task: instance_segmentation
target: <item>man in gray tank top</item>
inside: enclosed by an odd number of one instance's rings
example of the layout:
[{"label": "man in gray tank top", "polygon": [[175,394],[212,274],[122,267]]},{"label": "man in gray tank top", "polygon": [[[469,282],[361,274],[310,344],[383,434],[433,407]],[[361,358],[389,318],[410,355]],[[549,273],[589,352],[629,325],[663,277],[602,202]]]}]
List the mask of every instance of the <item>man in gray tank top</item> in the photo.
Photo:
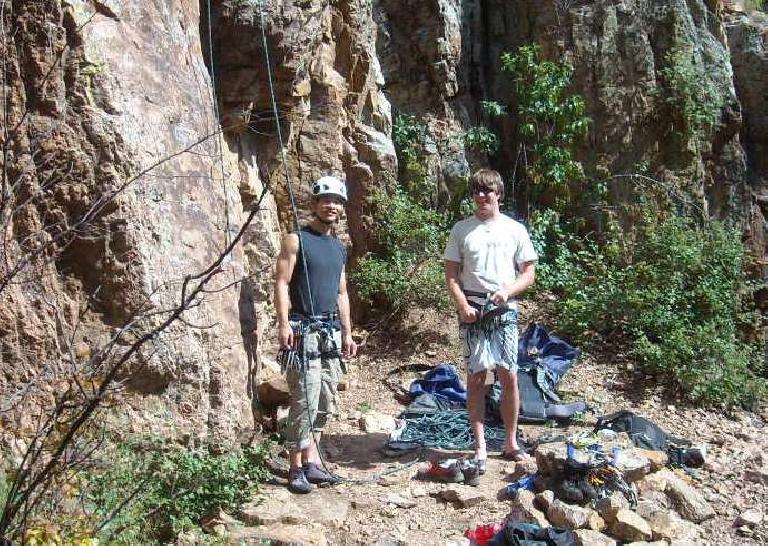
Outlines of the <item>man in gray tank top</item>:
[{"label": "man in gray tank top", "polygon": [[282,355],[289,355],[286,376],[290,392],[290,408],[286,432],[286,444],[290,454],[289,489],[295,493],[310,493],[313,484],[334,482],[336,478],[321,467],[317,443],[328,417],[336,412],[337,385],[343,371],[342,355],[350,358],[356,356],[357,348],[351,334],[350,308],[345,275],[346,249],[332,233],[332,228],[339,218],[347,199],[346,186],[335,177],[325,176],[313,183],[311,203],[312,221],[298,231],[285,235],[277,263],[274,295],[281,351]]}]

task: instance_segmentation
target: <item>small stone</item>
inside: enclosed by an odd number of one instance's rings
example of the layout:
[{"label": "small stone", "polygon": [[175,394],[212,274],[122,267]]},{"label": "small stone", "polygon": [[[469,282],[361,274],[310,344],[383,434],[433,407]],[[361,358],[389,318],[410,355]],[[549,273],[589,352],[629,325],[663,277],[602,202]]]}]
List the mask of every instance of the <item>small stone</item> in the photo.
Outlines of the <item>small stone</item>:
[{"label": "small stone", "polygon": [[412,486],[410,492],[411,490],[411,496],[415,498],[419,498],[427,496],[428,493],[426,488],[422,486]]},{"label": "small stone", "polygon": [[744,472],[744,479],[751,482],[766,485],[768,485],[768,468],[759,468],[755,469],[746,469]]},{"label": "small stone", "polygon": [[396,427],[395,419],[391,416],[376,412],[369,412],[361,416],[359,420],[359,425],[362,430],[369,433],[383,433],[390,434]]},{"label": "small stone", "polygon": [[346,381],[342,380],[337,383],[337,390],[340,392],[347,391],[348,389],[348,384]]},{"label": "small stone", "polygon": [[630,510],[626,509],[621,509],[616,513],[615,520],[609,525],[609,534],[619,540],[627,542],[649,540],[652,538],[652,531],[649,524],[642,518]]},{"label": "small stone", "polygon": [[390,494],[385,497],[382,501],[383,503],[395,505],[399,508],[411,508],[415,507],[417,503],[412,499],[408,499],[396,494]]},{"label": "small stone", "polygon": [[588,529],[581,529],[574,531],[577,546],[616,546],[617,542],[613,539],[597,531]]},{"label": "small stone", "polygon": [[443,500],[447,502],[455,503],[464,508],[472,507],[477,505],[486,500],[485,495],[476,488],[462,485],[458,485],[456,486],[448,487],[437,494]]},{"label": "small stone", "polygon": [[759,525],[764,520],[764,515],[762,511],[758,509],[749,509],[740,514],[736,519],[734,523],[735,527],[740,527],[744,526],[749,527],[755,527]]},{"label": "small stone", "polygon": [[434,350],[427,350],[423,353],[427,356],[431,358],[433,358],[437,356],[437,352]]}]

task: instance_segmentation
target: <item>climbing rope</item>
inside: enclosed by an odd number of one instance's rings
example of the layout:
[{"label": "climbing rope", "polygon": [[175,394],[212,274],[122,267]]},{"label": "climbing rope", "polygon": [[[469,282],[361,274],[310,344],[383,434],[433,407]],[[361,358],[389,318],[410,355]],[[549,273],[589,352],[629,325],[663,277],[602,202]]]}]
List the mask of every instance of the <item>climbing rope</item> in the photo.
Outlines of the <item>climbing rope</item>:
[{"label": "climbing rope", "polygon": [[[216,87],[216,70],[214,62],[214,56],[212,34],[212,15],[211,0],[207,0],[207,26],[208,54],[210,65],[210,70],[212,94],[215,122],[222,126]],[[217,154],[222,186],[224,194],[225,216],[225,245],[228,246],[230,242],[230,233],[231,229],[230,214],[229,192],[227,190],[223,160],[222,130],[216,131]]]},{"label": "climbing rope", "polygon": [[[407,419],[405,427],[397,439],[398,443],[412,443],[423,447],[456,450],[465,450],[470,449],[475,445],[467,410],[459,409],[434,413]],[[485,438],[490,450],[502,450],[505,438],[505,431],[503,427],[493,423],[485,422]]]}]

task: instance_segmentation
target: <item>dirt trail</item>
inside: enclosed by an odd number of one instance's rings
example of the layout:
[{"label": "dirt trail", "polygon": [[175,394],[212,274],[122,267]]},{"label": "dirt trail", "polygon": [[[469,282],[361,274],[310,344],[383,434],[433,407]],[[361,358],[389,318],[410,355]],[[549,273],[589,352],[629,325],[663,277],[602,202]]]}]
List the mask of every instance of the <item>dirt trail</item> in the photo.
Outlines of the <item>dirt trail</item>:
[{"label": "dirt trail", "polygon": [[[397,416],[404,407],[395,400],[392,390],[384,384],[388,380],[407,385],[419,375],[413,368],[449,361],[458,362],[458,345],[451,318],[435,316],[413,317],[410,336],[375,336],[364,346],[360,357],[350,365],[346,390],[340,393],[340,418],[329,427],[322,442],[328,466],[352,481],[302,497],[287,495],[281,485],[269,485],[264,492],[267,499],[258,510],[267,513],[279,506],[299,514],[293,520],[309,532],[313,529],[326,537],[327,543],[342,545],[384,544],[430,545],[467,544],[463,531],[479,523],[500,522],[509,511],[510,503],[502,494],[511,464],[491,452],[487,472],[478,488],[415,481],[416,465],[377,479],[377,475],[414,460],[414,453],[392,458],[381,452],[387,435],[362,431],[359,422],[362,416],[380,414]],[[766,409],[762,415],[740,411],[725,415],[666,398],[660,387],[653,387],[644,375],[636,372],[621,355],[583,355],[558,388],[566,399],[585,399],[605,413],[629,408],[653,420],[669,432],[708,446],[708,465],[697,473],[692,483],[714,507],[717,516],[701,525],[702,539],[690,544],[768,544],[768,527],[765,520],[753,528],[734,527],[736,518],[750,508],[765,512],[768,505],[768,477],[759,473],[767,464]],[[439,499],[440,491],[451,488],[464,497],[465,505]],[[523,425],[523,432],[531,439],[553,429]],[[559,430],[568,433],[589,428],[591,417],[584,424]],[[278,516],[261,521],[291,520]],[[745,472],[753,473],[745,480]]]}]

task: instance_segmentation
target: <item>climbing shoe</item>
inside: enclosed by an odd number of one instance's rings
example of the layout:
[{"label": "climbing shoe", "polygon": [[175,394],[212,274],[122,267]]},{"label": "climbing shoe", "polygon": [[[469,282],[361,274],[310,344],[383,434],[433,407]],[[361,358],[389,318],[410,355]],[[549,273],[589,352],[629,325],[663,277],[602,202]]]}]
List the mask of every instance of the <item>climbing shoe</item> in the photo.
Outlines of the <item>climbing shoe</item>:
[{"label": "climbing shoe", "polygon": [[459,465],[461,469],[463,476],[463,480],[465,484],[469,485],[474,487],[479,485],[480,481],[479,477],[480,473],[479,467],[476,465],[474,461],[462,460]]},{"label": "climbing shoe", "polygon": [[477,467],[479,475],[483,475],[486,473],[487,465],[487,460],[488,459],[485,458],[481,459],[472,459],[471,462],[472,463]]},{"label": "climbing shoe", "polygon": [[312,484],[337,484],[340,480],[338,477],[326,471],[315,463],[305,463],[302,468],[302,469],[307,481]]},{"label": "climbing shoe", "polygon": [[311,492],[313,486],[309,483],[302,467],[297,469],[290,469],[288,477],[288,488],[292,493],[301,494],[306,494]]},{"label": "climbing shoe", "polygon": [[417,478],[424,480],[437,481],[451,483],[458,483],[464,481],[464,475],[456,459],[450,459],[445,461],[434,461],[430,463],[430,467],[418,471]]}]

